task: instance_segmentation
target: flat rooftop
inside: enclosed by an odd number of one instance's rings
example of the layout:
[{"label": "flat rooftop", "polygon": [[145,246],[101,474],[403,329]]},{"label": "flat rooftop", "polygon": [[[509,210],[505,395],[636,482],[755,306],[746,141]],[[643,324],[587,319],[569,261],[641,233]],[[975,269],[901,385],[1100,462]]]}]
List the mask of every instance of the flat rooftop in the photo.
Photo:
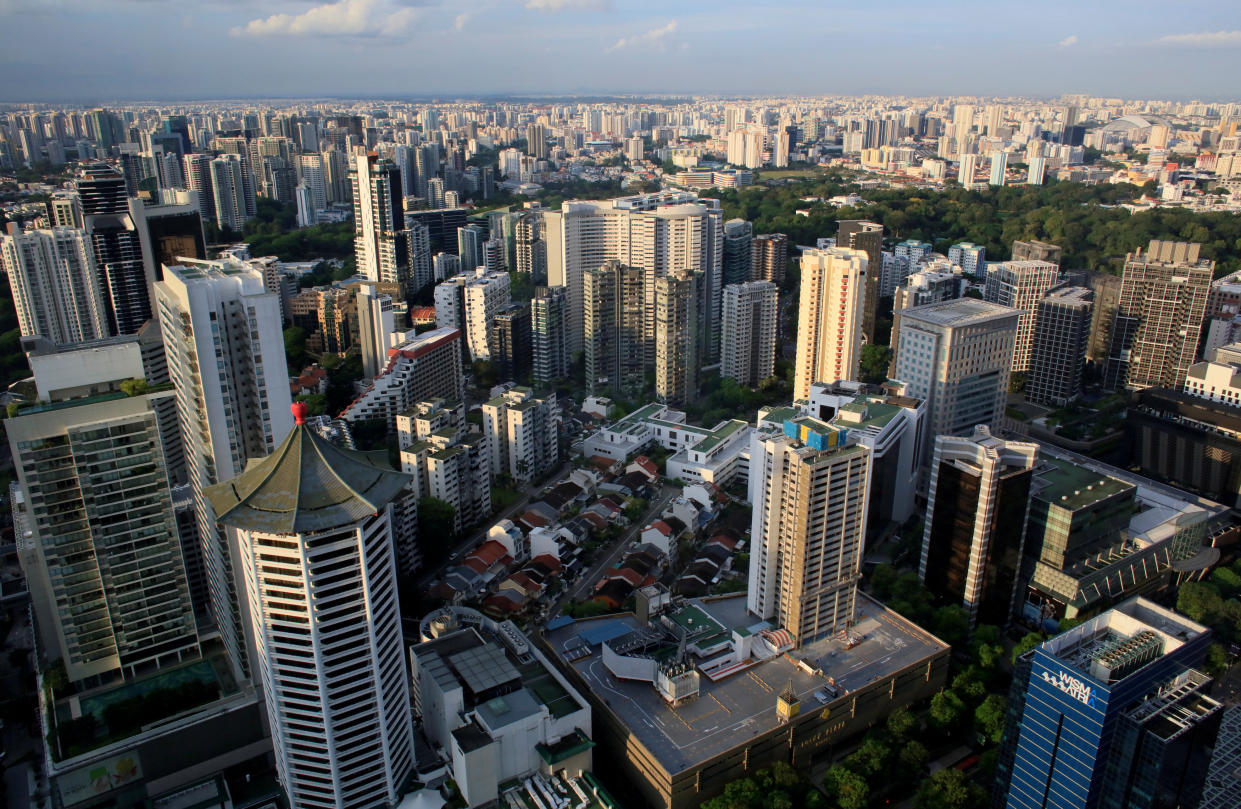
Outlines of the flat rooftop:
[{"label": "flat rooftop", "polygon": [[[649,682],[619,681],[604,667],[598,645],[585,657],[566,656],[565,649],[580,646],[579,636],[612,623],[618,630],[635,631],[642,626],[632,613],[574,622],[546,634],[546,639],[563,664],[574,667],[592,691],[626,722],[629,730],[657,757],[670,774],[680,772],[768,732],[780,725],[776,713],[776,697],[789,685],[808,711],[826,703],[814,695],[833,679],[841,695],[917,664],[949,647],[859,591],[857,623],[852,631],[866,639],[849,651],[835,638],[825,639],[756,664],[714,683],[702,675],[700,696],[695,700],[672,709]],[[769,626],[746,612],[745,594],[689,602],[727,630],[756,632]],[[809,674],[790,660],[789,655],[805,660],[824,674]]]},{"label": "flat rooftop", "polygon": [[1007,317],[1016,317],[1024,311],[982,300],[969,298],[963,298],[906,309],[901,312],[902,323],[908,320],[917,321],[940,326],[961,327],[980,324]]},{"label": "flat rooftop", "polygon": [[1065,509],[1076,510],[1126,491],[1136,491],[1135,485],[1100,473],[1072,463],[1065,459],[1054,458],[1044,455],[1040,459],[1037,476],[1046,485],[1034,495],[1039,499]]}]

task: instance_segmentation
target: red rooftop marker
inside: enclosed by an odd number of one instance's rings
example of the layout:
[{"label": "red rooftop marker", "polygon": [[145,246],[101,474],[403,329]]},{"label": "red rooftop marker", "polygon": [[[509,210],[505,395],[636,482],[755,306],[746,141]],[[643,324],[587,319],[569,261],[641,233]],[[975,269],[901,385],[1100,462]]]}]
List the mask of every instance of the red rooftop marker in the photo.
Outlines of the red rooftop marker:
[{"label": "red rooftop marker", "polygon": [[291,411],[295,419],[296,425],[304,425],[308,414],[308,405],[304,402],[299,401],[291,404]]}]

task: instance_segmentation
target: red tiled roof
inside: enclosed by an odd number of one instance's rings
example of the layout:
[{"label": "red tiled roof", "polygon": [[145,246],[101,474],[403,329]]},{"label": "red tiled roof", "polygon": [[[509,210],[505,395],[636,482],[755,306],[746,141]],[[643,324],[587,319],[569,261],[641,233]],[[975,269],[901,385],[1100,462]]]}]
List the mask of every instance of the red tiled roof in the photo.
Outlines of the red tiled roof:
[{"label": "red tiled roof", "polygon": [[648,528],[652,528],[667,536],[671,536],[672,532],[672,528],[668,524],[661,520],[657,520],[646,527]]}]

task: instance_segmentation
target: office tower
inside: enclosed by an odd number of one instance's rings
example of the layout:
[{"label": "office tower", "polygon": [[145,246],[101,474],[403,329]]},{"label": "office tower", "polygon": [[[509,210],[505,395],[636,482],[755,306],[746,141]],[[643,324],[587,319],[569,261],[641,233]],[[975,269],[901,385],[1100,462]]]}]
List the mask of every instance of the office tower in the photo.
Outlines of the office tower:
[{"label": "office tower", "polygon": [[962,186],[969,189],[973,184],[977,169],[977,160],[978,156],[973,154],[961,154],[959,157],[959,168],[957,178],[957,182]]},{"label": "office tower", "polygon": [[213,619],[232,664],[240,671],[247,671],[243,613],[238,593],[242,587],[233,549],[215,525],[215,517],[203,495],[205,488],[238,475],[250,460],[269,455],[283,440],[293,425],[288,409],[291,399],[287,378],[279,296],[267,290],[261,272],[235,260],[188,261],[181,265],[165,267],[163,279],[155,285],[158,314],[170,379],[175,387],[189,477],[195,503]]},{"label": "office tower", "polygon": [[778,430],[757,433],[751,443],[749,494],[752,505],[752,556],[749,573],[747,607],[751,613],[792,634],[798,646],[850,626],[854,620],[856,593],[866,530],[871,460],[869,450],[847,439],[847,433],[810,416],[800,416],[784,421]]},{"label": "office tower", "polygon": [[566,351],[567,297],[563,287],[549,287],[541,286],[536,289],[534,298],[530,302],[531,316],[532,381],[539,385],[553,384],[569,375],[569,358]]},{"label": "office tower", "polygon": [[242,162],[236,155],[222,155],[209,163],[212,184],[213,204],[216,214],[216,223],[220,230],[229,230],[240,233],[246,219]]},{"label": "office tower", "polygon": [[938,435],[935,439],[919,573],[927,587],[950,601],[961,604],[969,613],[971,630],[978,622],[1005,625],[1013,613],[1033,476],[1038,457],[1037,444],[1006,441],[993,436],[987,426],[980,423],[969,436]]},{"label": "office tower", "polygon": [[409,238],[404,215],[399,172],[391,161],[372,155],[353,155],[349,176],[353,198],[355,254],[358,272],[369,280],[402,285],[401,294],[405,294],[411,278]]},{"label": "office tower", "polygon": [[745,283],[751,279],[753,266],[753,225],[744,219],[732,219],[724,223],[722,270],[722,282],[724,286]]},{"label": "office tower", "polygon": [[[862,307],[862,332],[867,343],[875,343],[876,336],[874,332],[878,303],[879,280],[882,256],[883,225],[861,220],[840,220],[838,224],[836,248],[848,248],[864,252],[868,258],[863,270],[866,276],[861,279],[865,286]],[[814,381],[831,381],[829,380],[810,380]]]},{"label": "office tower", "polygon": [[1200,244],[1152,240],[1145,255],[1140,249],[1126,256],[1119,302],[1114,319],[1111,343],[1104,383],[1111,388],[1139,389],[1149,387],[1180,388],[1195,357],[1215,262],[1199,258]]},{"label": "office tower", "polygon": [[626,266],[613,259],[598,268],[587,269],[583,274],[586,342],[584,352],[586,382],[591,394],[610,388],[620,395],[633,396],[642,392],[646,385],[646,376],[654,361],[654,272],[640,268]]},{"label": "office tower", "polygon": [[763,234],[752,237],[752,261],[751,280],[761,280],[770,281],[778,285],[783,284],[788,264],[788,240],[786,234]]},{"label": "office tower", "polygon": [[396,416],[421,401],[438,398],[454,401],[464,401],[464,381],[461,332],[457,328],[445,327],[425,332],[390,350],[387,364],[343,413],[341,417],[350,422],[382,418],[388,425],[389,431],[394,432]]},{"label": "office tower", "polygon": [[754,281],[745,283],[727,285],[724,289],[721,348],[721,376],[731,378],[744,386],[757,387],[759,383],[773,375],[776,350],[776,338],[779,313],[779,293],[775,284],[767,281]]},{"label": "office tower", "polygon": [[1013,242],[1012,249],[1012,261],[1018,261],[1031,260],[1036,261],[1049,262],[1058,266],[1061,262],[1062,250],[1060,246],[1036,240],[1018,240]]},{"label": "office tower", "polygon": [[1020,311],[1002,305],[967,298],[902,310],[892,377],[906,384],[908,395],[928,401],[929,435],[963,435],[977,424],[995,428],[1005,406]]},{"label": "office tower", "polygon": [[985,247],[967,242],[962,242],[950,246],[948,255],[949,263],[962,268],[964,273],[978,277],[982,277],[985,273],[986,267],[986,260]]},{"label": "office tower", "polygon": [[717,200],[699,198],[691,192],[670,191],[601,201],[572,201],[563,203],[561,210],[544,213],[549,285],[567,287],[569,306],[569,354],[583,350],[588,336],[584,330],[583,273],[614,259],[627,266],[663,273],[679,270],[702,273],[699,328],[709,344],[703,358],[705,365],[718,350],[718,312],[722,298],[721,273],[723,232],[722,211]]},{"label": "office tower", "polygon": [[457,229],[457,253],[461,259],[463,270],[468,273],[484,265],[484,245],[487,239],[487,229],[480,225],[469,225]]},{"label": "office tower", "polygon": [[794,401],[807,399],[812,383],[857,379],[863,341],[863,311],[868,260],[863,251],[837,247],[825,249],[806,249],[802,255]]},{"label": "office tower", "polygon": [[215,205],[214,185],[211,168],[213,158],[206,154],[186,154],[183,159],[183,172],[186,182],[187,188],[198,193],[201,214],[204,221],[219,221]]},{"label": "office tower", "polygon": [[993,804],[1008,809],[1030,809],[1054,806],[1070,809],[1153,809],[1157,807],[1198,806],[1212,745],[1220,722],[1223,706],[1207,695],[1212,680],[1198,671],[1212,636],[1208,629],[1144,598],[1135,597],[1041,644],[1018,659],[1008,705],[1008,717],[997,764]]},{"label": "office tower", "polygon": [[[405,215],[406,229],[412,229],[415,224],[427,227],[432,253],[443,252],[458,255],[458,229],[467,225],[467,211],[463,207],[453,209],[421,210],[407,211]],[[474,267],[463,266],[464,271],[472,271]]]},{"label": "office tower", "polygon": [[103,291],[95,264],[92,246],[84,230],[66,227],[23,232],[19,223],[10,223],[8,235],[0,235],[0,264],[7,275],[21,335],[25,337],[40,335],[56,343],[79,342],[109,336]]},{"label": "office tower", "polygon": [[547,247],[543,235],[543,223],[542,214],[537,212],[525,212],[520,214],[514,226],[515,256],[515,270],[520,274],[525,274],[534,284],[545,284],[547,280]]},{"label": "office tower", "polygon": [[292,404],[296,425],[272,454],[204,492],[217,518],[233,536],[244,578],[258,671],[266,701],[279,778],[293,807],[394,806],[399,800],[413,765],[413,735],[397,588],[393,535],[393,503],[410,481],[406,475],[374,464],[364,455],[335,446],[306,426],[307,405]]},{"label": "office tower", "polygon": [[1081,287],[1066,287],[1049,292],[1037,305],[1036,326],[1031,350],[1025,394],[1028,401],[1063,407],[1080,397],[1093,308],[1093,294],[1089,289]]},{"label": "office tower", "polygon": [[529,302],[512,303],[498,311],[492,321],[490,337],[491,359],[499,380],[524,382],[531,372],[532,358],[531,308]]},{"label": "office tower", "polygon": [[990,158],[990,167],[989,184],[993,186],[1002,186],[1005,184],[1008,153],[1001,151],[996,151],[991,153]]},{"label": "office tower", "polygon": [[170,473],[161,431],[175,428],[175,393],[168,391],[105,400],[77,399],[49,408],[33,408],[5,423],[25,508],[24,534],[19,551],[30,587],[41,653],[63,662],[70,683],[97,685],[119,675],[125,680],[199,656],[199,642],[169,485]]},{"label": "office tower", "polygon": [[1047,157],[1037,156],[1028,158],[1027,184],[1032,185],[1043,185],[1045,181],[1047,161]]},{"label": "office tower", "polygon": [[1222,718],[1203,785],[1202,798],[1196,809],[1229,809],[1241,788],[1241,708],[1235,705],[1225,709]]},{"label": "office tower", "polygon": [[157,281],[162,279],[162,265],[177,263],[178,258],[206,259],[207,255],[202,216],[197,192],[183,189],[161,191],[158,199],[148,202],[132,202],[130,211],[139,235],[147,276]]},{"label": "office tower", "polygon": [[511,304],[511,278],[506,272],[489,272],[480,266],[471,275],[467,275],[463,286],[464,330],[470,355],[475,360],[492,360],[493,347],[490,343],[491,326],[495,316]]},{"label": "office tower", "polygon": [[1059,269],[1057,265],[1046,261],[1007,261],[988,265],[984,294],[984,300],[1021,310],[1013,356],[1011,373],[1023,373],[1028,370],[1033,342],[1038,303],[1059,281]]},{"label": "office tower", "polygon": [[541,400],[529,388],[516,387],[486,402],[482,407],[484,432],[491,452],[491,471],[494,476],[507,475],[515,482],[526,484],[551,472],[559,461],[558,428],[558,408],[554,392]]},{"label": "office tower", "polygon": [[1087,272],[1086,277],[1086,284],[1094,294],[1094,309],[1091,321],[1087,359],[1093,365],[1101,369],[1105,368],[1110,350],[1112,333],[1123,287],[1123,277],[1101,272]]},{"label": "office tower", "polygon": [[655,369],[655,395],[663,403],[683,406],[690,404],[697,398],[699,369],[703,362],[700,339],[699,310],[699,275],[681,271],[656,276],[654,283],[655,313],[654,349]]}]

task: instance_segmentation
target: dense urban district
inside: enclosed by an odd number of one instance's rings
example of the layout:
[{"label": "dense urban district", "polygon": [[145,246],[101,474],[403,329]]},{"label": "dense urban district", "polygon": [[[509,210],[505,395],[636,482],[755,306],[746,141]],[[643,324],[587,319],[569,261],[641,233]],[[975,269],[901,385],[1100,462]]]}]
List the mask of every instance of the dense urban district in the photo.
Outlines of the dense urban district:
[{"label": "dense urban district", "polygon": [[1238,809],[1241,787],[1241,103],[963,97],[632,98],[235,101],[0,108],[0,395],[6,408],[0,544],[0,758],[8,807],[571,809]]}]

